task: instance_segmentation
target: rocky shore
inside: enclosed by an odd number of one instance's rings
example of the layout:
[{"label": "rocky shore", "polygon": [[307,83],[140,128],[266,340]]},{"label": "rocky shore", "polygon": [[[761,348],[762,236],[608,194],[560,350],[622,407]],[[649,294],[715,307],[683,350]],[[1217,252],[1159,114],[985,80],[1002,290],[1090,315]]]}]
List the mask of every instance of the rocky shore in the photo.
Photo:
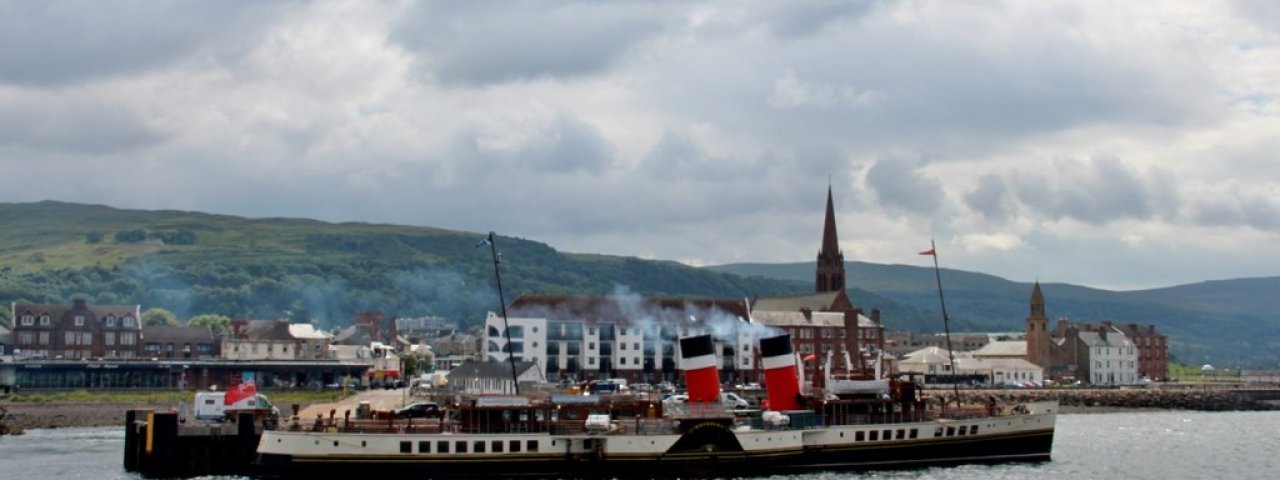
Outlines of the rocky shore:
[{"label": "rocky shore", "polygon": [[169,406],[95,403],[44,403],[2,402],[0,406],[8,411],[5,423],[9,428],[17,427],[23,429],[110,426],[123,425],[126,411],[132,409],[168,409]]},{"label": "rocky shore", "polygon": [[[1092,411],[1096,409],[1147,409],[1213,411],[1248,411],[1279,410],[1280,406],[1273,403],[1255,400],[1230,390],[1175,390],[1153,389],[1029,389],[1025,390],[960,390],[963,402],[984,403],[988,397],[993,397],[1005,403],[1015,403],[1032,401],[1055,400],[1067,411]],[[945,394],[940,390],[933,390],[933,394]],[[950,391],[945,391],[946,396],[950,397]]]}]

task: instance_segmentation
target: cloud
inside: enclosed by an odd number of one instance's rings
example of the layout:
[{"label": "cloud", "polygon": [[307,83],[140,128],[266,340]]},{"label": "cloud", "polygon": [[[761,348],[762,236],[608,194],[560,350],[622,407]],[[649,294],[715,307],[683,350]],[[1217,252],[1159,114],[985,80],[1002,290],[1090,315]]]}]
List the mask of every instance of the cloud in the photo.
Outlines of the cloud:
[{"label": "cloud", "polygon": [[601,73],[641,41],[659,32],[664,23],[658,9],[639,4],[599,4],[591,2],[562,2],[538,0],[517,3],[488,1],[456,2],[427,1],[421,3],[404,14],[393,28],[391,39],[415,54],[421,63],[423,76],[449,84],[480,86],[497,83],[552,77],[575,77]]},{"label": "cloud", "polygon": [[1176,209],[1176,206],[1161,203],[1176,201],[1173,193],[1161,188],[1159,183],[1160,177],[1149,171],[1143,171],[1125,164],[1116,158],[1103,156],[1086,161],[1066,160],[1055,162],[1049,171],[1020,171],[1013,175],[1012,183],[1018,199],[1037,213],[1053,220],[1068,218],[1091,224],[1103,224],[1122,219],[1150,219],[1162,212]]},{"label": "cloud", "polygon": [[901,210],[911,213],[928,215],[941,207],[943,192],[940,182],[924,174],[922,162],[914,160],[891,157],[878,159],[866,174],[866,186],[875,192],[880,204],[891,209]]},{"label": "cloud", "polygon": [[150,127],[135,113],[120,105],[112,104],[108,99],[86,94],[62,95],[0,90],[0,151],[15,149],[46,152],[55,155],[70,154],[93,155],[112,154],[153,145],[165,138],[164,134]]},{"label": "cloud", "polygon": [[157,2],[135,1],[113,2],[55,0],[38,2],[0,2],[0,44],[7,46],[0,50],[0,82],[28,86],[64,85],[115,76],[137,74],[186,60],[191,53],[205,45],[224,41],[233,43],[250,36],[260,26],[275,20],[283,4],[261,5],[257,2],[235,0],[214,2]]},{"label": "cloud", "polygon": [[1001,177],[989,173],[978,178],[978,186],[964,197],[965,202],[971,209],[975,210],[987,219],[997,221],[1009,220],[1014,213],[1016,205],[1012,193]]}]

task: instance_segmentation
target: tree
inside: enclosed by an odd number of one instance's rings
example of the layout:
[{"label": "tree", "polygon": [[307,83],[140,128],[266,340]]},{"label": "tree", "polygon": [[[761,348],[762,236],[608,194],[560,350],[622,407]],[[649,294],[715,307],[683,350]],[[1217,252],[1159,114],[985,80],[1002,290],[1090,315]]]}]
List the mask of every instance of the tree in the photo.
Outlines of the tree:
[{"label": "tree", "polygon": [[221,334],[228,328],[230,322],[230,318],[222,315],[212,314],[202,314],[191,317],[188,321],[188,326],[197,326],[208,327],[216,337]]},{"label": "tree", "polygon": [[154,307],[147,310],[142,313],[142,322],[144,326],[177,326],[181,325],[176,315],[170,311],[162,308]]}]

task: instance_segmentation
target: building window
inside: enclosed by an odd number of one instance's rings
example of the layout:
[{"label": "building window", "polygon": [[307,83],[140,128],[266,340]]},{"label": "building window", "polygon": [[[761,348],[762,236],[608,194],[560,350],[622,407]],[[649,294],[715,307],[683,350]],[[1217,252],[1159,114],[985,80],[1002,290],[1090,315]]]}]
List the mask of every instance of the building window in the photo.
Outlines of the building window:
[{"label": "building window", "polygon": [[46,326],[50,325],[51,319],[51,318],[48,314],[44,314],[40,316],[40,325],[42,326]]},{"label": "building window", "polygon": [[105,319],[105,325],[108,327],[115,327],[116,325],[116,319],[114,316],[108,315]]},{"label": "building window", "polygon": [[122,323],[124,327],[135,327],[135,321],[134,317],[130,315],[127,315],[122,318]]},{"label": "building window", "polygon": [[21,318],[22,325],[26,326],[30,326],[34,324],[34,317],[28,314],[24,314]]}]

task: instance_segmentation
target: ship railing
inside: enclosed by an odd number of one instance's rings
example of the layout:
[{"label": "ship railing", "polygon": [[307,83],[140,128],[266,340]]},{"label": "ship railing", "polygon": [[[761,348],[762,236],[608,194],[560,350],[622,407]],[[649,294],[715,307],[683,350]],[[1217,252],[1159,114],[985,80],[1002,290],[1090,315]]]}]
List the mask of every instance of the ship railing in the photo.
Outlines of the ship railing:
[{"label": "ship railing", "polygon": [[673,423],[670,419],[648,418],[635,418],[631,419],[623,419],[617,422],[618,426],[623,433],[631,435],[654,435],[669,434],[674,431]]},{"label": "ship railing", "polygon": [[930,421],[937,417],[932,412],[913,411],[906,412],[856,413],[843,414],[838,413],[825,416],[826,425],[859,425],[882,424],[911,423]]}]

